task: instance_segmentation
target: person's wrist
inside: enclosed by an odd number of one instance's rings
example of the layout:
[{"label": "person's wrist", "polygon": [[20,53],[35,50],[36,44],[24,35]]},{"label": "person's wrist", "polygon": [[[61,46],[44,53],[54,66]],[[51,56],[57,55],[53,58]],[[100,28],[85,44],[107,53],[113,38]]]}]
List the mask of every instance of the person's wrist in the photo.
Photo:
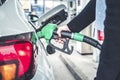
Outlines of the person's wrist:
[{"label": "person's wrist", "polygon": [[65,30],[71,31],[67,25],[65,26]]}]

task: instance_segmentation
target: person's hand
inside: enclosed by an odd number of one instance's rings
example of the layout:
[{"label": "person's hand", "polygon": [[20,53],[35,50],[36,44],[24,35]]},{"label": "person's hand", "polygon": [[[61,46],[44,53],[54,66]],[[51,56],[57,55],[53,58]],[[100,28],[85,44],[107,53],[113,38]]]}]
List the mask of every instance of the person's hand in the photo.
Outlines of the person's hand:
[{"label": "person's hand", "polygon": [[68,38],[61,38],[61,32],[64,31],[70,31],[70,30],[67,25],[59,27],[58,28],[57,33],[60,38],[59,38],[55,41],[63,44],[66,40]]},{"label": "person's hand", "polygon": [[61,36],[61,32],[64,31],[70,31],[70,30],[67,25],[63,26],[58,27],[57,33],[60,38]]}]

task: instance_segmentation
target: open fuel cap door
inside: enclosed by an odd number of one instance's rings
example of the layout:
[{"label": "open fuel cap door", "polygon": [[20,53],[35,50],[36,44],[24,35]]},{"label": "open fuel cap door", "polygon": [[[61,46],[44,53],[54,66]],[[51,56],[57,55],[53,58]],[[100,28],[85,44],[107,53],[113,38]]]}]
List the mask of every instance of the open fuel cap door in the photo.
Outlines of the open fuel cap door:
[{"label": "open fuel cap door", "polygon": [[42,15],[38,20],[38,25],[39,25],[37,29],[40,28],[39,30],[47,24],[49,23],[53,23],[58,25],[66,20],[68,16],[67,12],[65,11],[66,9],[65,5],[61,4],[62,5],[59,5],[50,10]]}]

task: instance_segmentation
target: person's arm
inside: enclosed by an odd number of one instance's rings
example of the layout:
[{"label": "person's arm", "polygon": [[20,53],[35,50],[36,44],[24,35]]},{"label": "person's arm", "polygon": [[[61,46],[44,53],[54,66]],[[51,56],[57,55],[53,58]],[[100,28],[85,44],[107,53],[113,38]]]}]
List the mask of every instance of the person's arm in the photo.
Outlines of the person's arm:
[{"label": "person's arm", "polygon": [[71,32],[80,32],[82,30],[95,20],[95,12],[96,0],[90,0],[90,1],[82,11],[80,14],[79,12],[79,16],[78,14],[74,19],[70,21],[67,25],[69,28]]},{"label": "person's arm", "polygon": [[6,0],[1,0],[0,2],[3,4]]},{"label": "person's arm", "polygon": [[[116,1],[112,0],[106,0],[106,7],[107,5],[106,14],[106,18],[104,24],[105,24],[105,28],[108,30],[109,28],[109,30],[120,31],[120,0],[114,0]],[[110,33],[111,33],[111,32],[110,31]]]}]

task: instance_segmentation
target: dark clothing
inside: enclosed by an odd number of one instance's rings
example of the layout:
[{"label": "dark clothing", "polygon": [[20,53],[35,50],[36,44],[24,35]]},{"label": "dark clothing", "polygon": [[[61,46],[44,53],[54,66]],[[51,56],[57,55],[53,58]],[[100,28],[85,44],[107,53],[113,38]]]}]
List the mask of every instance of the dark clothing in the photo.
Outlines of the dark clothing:
[{"label": "dark clothing", "polygon": [[80,32],[82,30],[95,20],[95,12],[96,0],[91,0],[87,5],[78,16],[75,17],[71,22],[67,24],[69,28],[72,32]]},{"label": "dark clothing", "polygon": [[[120,0],[106,0],[106,7],[107,5],[106,13],[106,17],[104,23],[105,27],[104,31],[105,35],[105,38],[103,43],[101,52],[100,57],[99,68],[98,66],[97,76],[95,80],[120,80],[120,35],[119,37],[120,33],[120,19],[119,21],[120,17]],[[82,12],[69,23],[68,22],[68,26],[72,32],[78,32],[85,28],[86,27],[92,22],[95,20],[95,4],[96,0],[91,0],[89,3]]]},{"label": "dark clothing", "polygon": [[120,32],[117,32],[113,30],[108,30],[110,29],[105,28],[105,38],[102,48],[100,56],[100,60],[98,69],[97,74],[96,80],[120,80],[120,44],[119,40],[120,42],[120,37],[118,36]]},{"label": "dark clothing", "polygon": [[107,9],[106,12],[105,27],[113,30],[118,31],[120,32],[120,0],[106,0]]},{"label": "dark clothing", "polygon": [[1,0],[2,4],[7,0]]}]

